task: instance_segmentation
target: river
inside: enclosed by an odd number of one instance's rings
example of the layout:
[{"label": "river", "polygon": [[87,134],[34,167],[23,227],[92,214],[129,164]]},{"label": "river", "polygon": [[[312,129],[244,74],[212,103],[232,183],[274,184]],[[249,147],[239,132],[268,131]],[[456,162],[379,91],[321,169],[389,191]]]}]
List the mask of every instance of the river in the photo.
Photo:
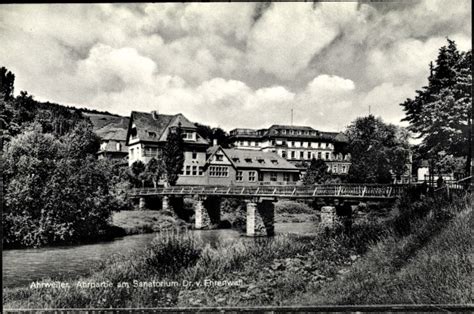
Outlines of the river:
[{"label": "river", "polygon": [[[145,247],[159,234],[154,233],[121,237],[110,241],[91,244],[49,247],[34,249],[19,249],[3,251],[2,257],[3,263],[3,287],[12,287],[28,285],[32,282],[46,278],[57,280],[82,276],[89,274],[94,265],[114,254],[125,254]],[[213,244],[219,241],[231,241],[240,238],[239,231],[228,229],[219,230],[197,230],[191,231],[205,242]],[[275,223],[275,230],[276,234],[289,233],[310,233],[315,231],[316,227],[314,222],[304,222],[302,223]]]}]

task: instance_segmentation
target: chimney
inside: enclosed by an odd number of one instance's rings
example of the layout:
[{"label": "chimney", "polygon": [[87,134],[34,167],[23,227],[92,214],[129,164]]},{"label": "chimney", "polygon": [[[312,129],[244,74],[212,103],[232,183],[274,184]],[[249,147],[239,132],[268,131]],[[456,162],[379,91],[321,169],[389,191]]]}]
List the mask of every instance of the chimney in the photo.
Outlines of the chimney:
[{"label": "chimney", "polygon": [[158,111],[154,110],[152,111],[151,112],[152,116],[154,120],[157,120],[158,118]]},{"label": "chimney", "polygon": [[217,139],[213,139],[213,146],[217,146],[218,144],[218,143]]}]

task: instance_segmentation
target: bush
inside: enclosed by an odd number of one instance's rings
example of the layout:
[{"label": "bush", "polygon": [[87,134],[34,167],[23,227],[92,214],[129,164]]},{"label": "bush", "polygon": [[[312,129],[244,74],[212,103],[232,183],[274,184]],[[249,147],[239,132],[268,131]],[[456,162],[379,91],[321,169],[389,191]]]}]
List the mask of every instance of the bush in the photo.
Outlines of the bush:
[{"label": "bush", "polygon": [[275,203],[275,212],[278,214],[286,213],[293,214],[299,214],[303,213],[308,214],[313,214],[316,212],[310,207],[304,203],[292,201],[279,201]]},{"label": "bush", "polygon": [[192,234],[188,232],[179,233],[171,232],[173,233],[163,234],[153,240],[149,248],[147,248],[144,254],[146,267],[153,273],[166,274],[173,274],[183,268],[189,267],[194,265],[200,257],[203,247],[202,242],[197,240]]}]

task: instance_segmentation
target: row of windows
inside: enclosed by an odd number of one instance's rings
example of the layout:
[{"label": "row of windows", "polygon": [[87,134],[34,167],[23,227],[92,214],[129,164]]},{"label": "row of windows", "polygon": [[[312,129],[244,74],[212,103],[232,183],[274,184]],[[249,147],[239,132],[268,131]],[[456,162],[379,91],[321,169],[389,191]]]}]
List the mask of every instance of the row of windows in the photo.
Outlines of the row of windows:
[{"label": "row of windows", "polygon": [[[248,174],[248,181],[251,182],[255,182],[257,178],[256,171],[249,171]],[[236,181],[243,181],[243,171],[237,171],[236,176]]]},{"label": "row of windows", "polygon": [[183,171],[181,173],[182,175],[191,176],[203,176],[204,173],[203,168],[202,166],[190,165],[186,165],[183,167]]},{"label": "row of windows", "polygon": [[229,168],[225,166],[210,166],[209,169],[209,176],[212,177],[228,177],[229,175]]},{"label": "row of windows", "polygon": [[[301,147],[322,148],[333,149],[334,147],[335,146],[331,143],[319,142],[308,142],[294,141],[272,140],[270,145],[285,145],[289,147]],[[237,146],[243,146],[258,147],[262,145],[262,143],[254,141],[236,141],[235,144]]]}]

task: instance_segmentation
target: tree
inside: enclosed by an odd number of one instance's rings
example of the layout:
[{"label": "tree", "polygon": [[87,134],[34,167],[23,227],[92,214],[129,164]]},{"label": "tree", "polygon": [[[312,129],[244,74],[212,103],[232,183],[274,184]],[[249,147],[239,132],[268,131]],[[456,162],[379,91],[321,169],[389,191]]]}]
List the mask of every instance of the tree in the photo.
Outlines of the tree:
[{"label": "tree", "polygon": [[100,139],[93,131],[92,124],[88,121],[83,120],[76,125],[72,132],[68,133],[63,137],[64,139],[66,149],[65,152],[69,158],[84,158],[90,155],[94,156],[99,149],[100,145]]},{"label": "tree", "polygon": [[181,172],[183,168],[184,162],[184,142],[182,136],[182,130],[179,124],[178,127],[170,128],[165,146],[163,152],[163,160],[167,183],[172,186],[176,184],[178,177]]},{"label": "tree", "polygon": [[5,175],[7,183],[5,198],[5,207],[2,218],[5,223],[4,245],[37,246],[56,243],[71,243],[97,236],[105,231],[111,211],[115,206],[115,201],[110,193],[107,175],[101,164],[94,156],[71,151],[63,137],[59,139],[50,134],[41,133],[41,127],[37,124],[30,129],[16,137],[9,143],[5,155]]},{"label": "tree", "polygon": [[311,161],[310,165],[308,168],[304,178],[303,179],[303,184],[305,185],[309,185],[326,183],[326,181],[330,179],[331,176],[328,170],[328,167],[324,161],[320,159],[315,159],[314,157]]},{"label": "tree", "polygon": [[358,118],[349,126],[345,132],[349,140],[348,149],[350,151],[352,163],[349,170],[348,179],[350,182],[363,183],[388,183],[392,181],[392,175],[402,175],[406,170],[406,165],[409,161],[408,159],[410,151],[408,142],[405,133],[395,126],[391,124],[386,124],[379,118],[370,115],[366,117]]},{"label": "tree", "polygon": [[417,91],[414,99],[408,99],[401,104],[406,116],[403,120],[410,122],[409,130],[417,134],[422,140],[420,147],[420,154],[431,161],[431,174],[440,155],[448,154],[457,157],[464,157],[466,161],[465,170],[468,174],[471,168],[472,134],[472,88],[471,51],[465,52],[459,51],[454,41],[448,39],[448,45],[441,47],[435,65],[430,64],[430,75],[428,79],[428,85]]},{"label": "tree", "polygon": [[145,172],[146,168],[145,164],[141,161],[140,160],[133,162],[129,170],[129,179],[132,185],[136,187],[144,186],[143,177],[145,176],[141,175]]},{"label": "tree", "polygon": [[3,100],[8,101],[13,99],[15,75],[4,67],[0,67],[0,92],[3,96]]},{"label": "tree", "polygon": [[156,188],[159,180],[162,176],[164,171],[163,167],[162,160],[157,160],[156,158],[152,158],[148,163],[146,167],[146,172],[148,172],[154,187]]},{"label": "tree", "polygon": [[217,139],[218,144],[225,148],[229,147],[229,135],[222,129],[218,127],[214,128],[210,127],[210,126],[197,123],[194,124],[197,128],[197,132],[204,138],[211,142],[212,142]]}]

